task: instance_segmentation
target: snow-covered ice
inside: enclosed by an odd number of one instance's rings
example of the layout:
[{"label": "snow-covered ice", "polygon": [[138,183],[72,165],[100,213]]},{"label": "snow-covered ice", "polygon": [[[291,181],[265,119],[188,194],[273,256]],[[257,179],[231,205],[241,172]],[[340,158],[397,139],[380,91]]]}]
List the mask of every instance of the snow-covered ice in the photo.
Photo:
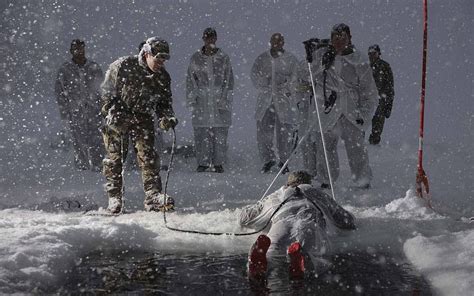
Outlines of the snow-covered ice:
[{"label": "snow-covered ice", "polygon": [[[74,200],[74,195],[61,189],[46,193],[22,207],[39,210],[8,208],[0,211],[0,252],[0,292],[7,293],[18,291],[31,292],[35,287],[59,285],[64,277],[75,265],[80,263],[81,257],[94,251],[132,251],[190,253],[205,253],[211,250],[225,254],[242,254],[247,252],[255,237],[205,236],[173,232],[165,228],[162,213],[144,213],[141,208],[142,196],[138,172],[129,172],[126,177],[128,188],[126,198],[128,214],[112,217],[85,215],[76,208],[60,208],[51,206],[50,196],[54,196],[52,203],[57,204],[58,200]],[[424,202],[416,197],[412,188],[392,199],[390,186],[378,187],[365,191],[350,191],[349,182],[339,181],[336,188],[336,195],[344,206],[353,212],[358,219],[358,230],[335,238],[332,248],[337,251],[380,250],[403,254],[428,278],[430,284],[443,295],[468,295],[472,285],[474,255],[471,246],[474,241],[473,225],[444,210],[443,203],[434,196],[434,207],[443,213],[434,212],[426,207]],[[170,193],[177,198],[178,211],[167,215],[168,225],[183,229],[217,232],[244,232],[238,225],[239,208],[243,205],[257,200],[273,176],[259,174],[257,165],[247,165],[248,171],[239,171],[239,157],[234,157],[229,167],[234,173],[215,174],[209,173],[202,174],[191,172],[194,164],[192,159],[178,162],[170,177]],[[89,194],[89,200],[80,195],[76,197],[83,207],[88,203],[103,207],[107,204],[99,180],[95,191]],[[383,157],[386,162],[410,162],[401,154]],[[90,172],[78,173],[71,169],[67,173],[79,175],[88,183],[87,176],[97,174]],[[378,155],[386,153],[385,147],[371,147],[371,154]],[[376,171],[375,184],[388,175],[385,170]],[[301,160],[297,156],[292,163],[294,167],[300,166]],[[80,189],[84,184],[68,185],[73,192],[75,187]],[[413,178],[407,177],[406,187],[410,188]],[[281,176],[276,183],[282,184],[285,178]],[[342,175],[347,177],[349,173],[345,168]],[[234,155],[247,155],[233,150]],[[216,191],[223,192],[220,196],[216,196]]]}]

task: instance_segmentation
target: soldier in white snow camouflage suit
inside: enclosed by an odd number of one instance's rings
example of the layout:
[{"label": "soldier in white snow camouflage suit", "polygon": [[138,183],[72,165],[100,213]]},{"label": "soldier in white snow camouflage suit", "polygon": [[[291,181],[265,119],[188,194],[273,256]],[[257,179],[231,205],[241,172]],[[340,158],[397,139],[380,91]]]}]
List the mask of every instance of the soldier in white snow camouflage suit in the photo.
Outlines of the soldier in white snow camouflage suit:
[{"label": "soldier in white snow camouflage suit", "polygon": [[290,173],[287,184],[268,196],[254,204],[244,207],[241,212],[239,222],[241,226],[256,229],[262,229],[270,221],[250,250],[249,254],[248,271],[251,278],[266,276],[267,272],[276,267],[279,258],[288,254],[290,266],[290,277],[303,276],[307,268],[321,274],[328,265],[323,256],[330,251],[330,238],[337,233],[335,229],[351,230],[355,229],[355,217],[339,205],[328,195],[311,185],[311,175],[304,171],[298,171]]},{"label": "soldier in white snow camouflage suit", "polygon": [[99,65],[85,57],[85,44],[83,40],[76,39],[71,42],[70,52],[72,55],[72,60],[63,64],[58,72],[55,87],[56,96],[61,118],[70,129],[75,155],[75,164],[78,169],[90,169],[99,171],[102,165],[103,153],[103,149],[99,130],[101,121],[100,114],[100,84],[103,79],[103,73]]},{"label": "soldier in white snow camouflage suit", "polygon": [[187,95],[187,105],[191,108],[197,161],[197,172],[204,172],[213,165],[212,170],[218,173],[223,173],[223,165],[226,159],[228,130],[231,124],[232,116],[232,110],[233,88],[234,82],[232,68],[229,56],[221,49],[216,47],[217,34],[214,28],[206,28],[203,33],[203,38],[204,46],[198,51],[193,54],[188,68],[187,75],[186,91]]},{"label": "soldier in white snow camouflage suit", "polygon": [[141,49],[139,55],[120,58],[111,64],[102,85],[102,114],[107,119],[103,131],[104,144],[107,151],[107,156],[104,160],[104,174],[107,179],[106,189],[109,197],[109,203],[108,210],[112,213],[119,213],[122,209],[122,193],[123,178],[122,174],[124,143],[129,136],[133,143],[137,156],[137,161],[142,173],[143,184],[145,193],[145,210],[150,211],[166,210],[173,207],[173,200],[169,197],[167,205],[163,195],[160,174],[160,162],[154,148],[154,113],[159,119],[159,127],[165,130],[175,127],[177,123],[172,106],[171,87],[171,78],[164,66],[164,62],[170,58],[169,46],[166,41],[156,37],[148,39]]},{"label": "soldier in white snow camouflage suit", "polygon": [[[331,31],[331,40],[329,46],[318,49],[312,54],[311,68],[315,84],[316,98],[321,110],[320,114],[325,143],[327,149],[329,165],[333,181],[339,177],[339,161],[337,147],[340,138],[344,141],[354,186],[365,189],[369,189],[372,176],[368,154],[364,139],[365,131],[369,125],[369,121],[373,113],[375,102],[378,98],[377,91],[368,59],[363,55],[352,45],[351,40],[350,27],[344,24],[336,24]],[[329,188],[329,176],[327,170],[321,141],[316,141],[318,145],[317,150],[317,175],[322,188]],[[309,122],[318,122],[315,113],[311,113]],[[307,72],[298,76],[309,81],[309,73]]]},{"label": "soldier in white snow camouflage suit", "polygon": [[[279,158],[279,167],[281,168],[283,164],[288,158],[291,152],[293,126],[296,122],[297,115],[296,102],[292,96],[293,92],[292,87],[292,77],[298,66],[298,60],[294,55],[283,48],[284,44],[284,39],[281,33],[276,33],[271,36],[270,42],[271,48],[258,56],[253,65],[251,72],[251,79],[258,92],[255,117],[257,121],[257,140],[260,155],[264,163],[262,170],[263,174],[269,172],[272,167],[277,164],[275,152],[273,149],[273,141],[276,134],[276,146]],[[287,168],[282,173],[289,172]]]}]

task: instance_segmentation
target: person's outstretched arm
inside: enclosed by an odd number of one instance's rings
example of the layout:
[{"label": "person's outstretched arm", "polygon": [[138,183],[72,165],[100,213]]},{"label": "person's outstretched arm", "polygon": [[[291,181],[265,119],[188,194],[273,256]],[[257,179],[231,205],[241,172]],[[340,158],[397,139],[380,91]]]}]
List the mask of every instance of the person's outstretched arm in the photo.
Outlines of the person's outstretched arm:
[{"label": "person's outstretched arm", "polygon": [[255,204],[246,206],[241,210],[239,221],[240,226],[249,228],[258,229],[264,227],[271,217],[273,213],[274,209],[274,201],[276,200],[279,205],[280,201],[279,196],[284,194],[285,186],[284,186]]},{"label": "person's outstretched arm", "polygon": [[355,217],[349,212],[343,208],[327,194],[322,191],[315,188],[311,188],[306,191],[307,195],[315,199],[322,208],[325,214],[330,216],[330,218],[335,226],[341,229],[348,230],[352,230],[356,229],[355,221]]}]

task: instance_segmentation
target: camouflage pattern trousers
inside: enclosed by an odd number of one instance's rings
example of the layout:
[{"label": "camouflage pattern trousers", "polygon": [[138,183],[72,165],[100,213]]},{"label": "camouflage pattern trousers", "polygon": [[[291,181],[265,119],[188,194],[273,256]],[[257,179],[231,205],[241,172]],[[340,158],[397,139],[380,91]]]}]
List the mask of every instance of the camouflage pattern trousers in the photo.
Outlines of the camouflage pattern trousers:
[{"label": "camouflage pattern trousers", "polygon": [[103,136],[107,156],[103,161],[103,173],[106,178],[106,188],[109,198],[115,198],[122,199],[123,178],[122,171],[128,145],[128,138],[130,137],[137,156],[137,162],[140,168],[142,175],[143,185],[145,193],[145,199],[149,199],[153,196],[161,192],[162,186],[160,175],[160,160],[154,149],[154,128],[152,119],[148,118],[133,123],[127,133],[122,134],[107,128],[104,129]]}]

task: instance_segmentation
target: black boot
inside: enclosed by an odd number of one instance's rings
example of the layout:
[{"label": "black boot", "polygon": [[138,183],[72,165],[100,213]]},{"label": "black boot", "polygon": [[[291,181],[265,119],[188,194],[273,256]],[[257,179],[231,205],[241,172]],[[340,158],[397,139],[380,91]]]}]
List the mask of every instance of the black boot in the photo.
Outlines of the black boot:
[{"label": "black boot", "polygon": [[208,168],[208,166],[205,166],[199,165],[196,170],[198,172],[205,172]]},{"label": "black boot", "polygon": [[331,188],[330,184],[326,183],[322,183],[320,187],[322,188],[320,189],[331,189]]},{"label": "black boot", "polygon": [[215,167],[214,165],[214,169],[213,171],[217,173],[223,173],[224,171],[223,166],[221,165],[216,165]]},{"label": "black boot", "polygon": [[369,143],[372,145],[377,145],[379,144],[381,139],[380,136],[376,136],[373,134],[372,133],[369,137]]},{"label": "black boot", "polygon": [[273,166],[274,166],[276,162],[272,160],[267,162],[266,162],[263,166],[261,170],[262,173],[268,173]]},{"label": "black boot", "polygon": [[[288,165],[283,169],[282,174],[285,174],[290,172]],[[281,161],[278,165],[279,169],[281,169],[283,167],[284,163],[282,162]]]}]

